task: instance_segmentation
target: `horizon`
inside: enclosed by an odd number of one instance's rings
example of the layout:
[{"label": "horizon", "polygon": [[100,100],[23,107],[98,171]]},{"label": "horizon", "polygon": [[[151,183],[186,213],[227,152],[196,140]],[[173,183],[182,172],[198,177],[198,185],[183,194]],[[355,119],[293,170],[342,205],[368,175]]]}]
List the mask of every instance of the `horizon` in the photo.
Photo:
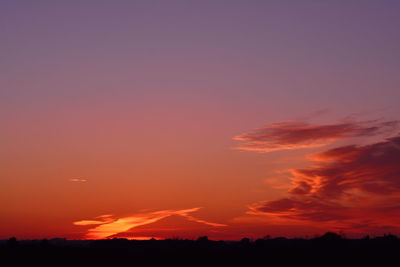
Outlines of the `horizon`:
[{"label": "horizon", "polygon": [[265,1],[222,0],[188,1],[52,1],[2,0],[0,4],[0,124],[0,239],[44,239],[59,236],[74,240],[146,237],[195,239],[204,235],[213,240],[239,240],[245,237],[253,239],[268,235],[286,237],[322,235],[327,232],[343,233],[352,238],[389,234],[400,235],[400,74],[400,1],[353,0],[344,2],[279,0]]},{"label": "horizon", "polygon": [[0,239],[1,242],[10,242],[11,239],[17,242],[32,241],[38,242],[45,241],[82,241],[86,242],[107,241],[120,241],[124,240],[131,241],[183,241],[204,242],[204,241],[217,242],[257,242],[257,240],[273,241],[285,239],[286,240],[305,240],[310,241],[316,239],[322,239],[328,237],[327,241],[336,239],[329,239],[329,237],[333,236],[343,240],[362,240],[385,239],[400,239],[400,237],[396,235],[390,233],[386,233],[382,235],[371,235],[367,234],[363,236],[353,237],[349,237],[344,233],[326,232],[322,234],[318,234],[307,236],[297,236],[293,237],[275,236],[266,235],[266,236],[255,238],[249,238],[245,236],[239,239],[233,240],[209,239],[208,236],[201,236],[194,238],[189,238],[171,237],[167,238],[149,237],[118,237],[99,239],[70,239],[62,237],[45,238],[31,239],[19,239],[13,236],[7,239]]}]

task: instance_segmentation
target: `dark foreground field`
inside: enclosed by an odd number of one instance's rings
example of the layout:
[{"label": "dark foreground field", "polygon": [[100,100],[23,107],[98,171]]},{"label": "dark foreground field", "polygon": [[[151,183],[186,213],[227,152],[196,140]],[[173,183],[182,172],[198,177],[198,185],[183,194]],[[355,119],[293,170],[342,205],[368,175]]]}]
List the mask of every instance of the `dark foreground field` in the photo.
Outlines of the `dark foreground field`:
[{"label": "dark foreground field", "polygon": [[62,265],[75,266],[94,266],[98,265],[119,266],[227,266],[235,265],[248,266],[296,266],[300,264],[306,266],[363,266],[367,264],[373,266],[397,266],[400,259],[400,239],[392,235],[373,238],[353,239],[346,239],[332,233],[328,233],[318,238],[308,239],[290,239],[282,238],[260,239],[253,241],[246,239],[237,242],[219,241],[211,241],[204,237],[194,240],[155,240],[139,241],[122,239],[94,240],[68,240],[62,239],[18,241],[14,238],[0,242],[0,253],[1,263],[8,263],[3,266],[58,266]]}]

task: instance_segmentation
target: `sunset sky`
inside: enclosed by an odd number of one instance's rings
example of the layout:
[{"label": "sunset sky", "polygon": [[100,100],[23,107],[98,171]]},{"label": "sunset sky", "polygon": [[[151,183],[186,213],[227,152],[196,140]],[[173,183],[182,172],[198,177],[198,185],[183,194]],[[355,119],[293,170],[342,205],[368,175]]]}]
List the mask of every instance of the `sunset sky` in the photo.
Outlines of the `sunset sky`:
[{"label": "sunset sky", "polygon": [[55,1],[1,0],[0,9],[0,240],[14,236],[20,239],[64,237],[71,239],[124,238],[196,238],[206,234],[209,238],[226,240],[272,236],[305,237],[329,231],[342,232],[349,236],[400,232],[400,1],[376,0],[317,1],[313,0],[198,0],[137,0],[75,0]]}]

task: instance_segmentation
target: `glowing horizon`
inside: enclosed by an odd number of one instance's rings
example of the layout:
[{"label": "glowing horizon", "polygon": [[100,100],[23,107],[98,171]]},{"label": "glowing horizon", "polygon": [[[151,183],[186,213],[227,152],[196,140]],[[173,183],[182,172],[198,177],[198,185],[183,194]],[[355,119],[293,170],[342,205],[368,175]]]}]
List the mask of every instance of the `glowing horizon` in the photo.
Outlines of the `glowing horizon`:
[{"label": "glowing horizon", "polygon": [[[100,239],[109,238],[114,236],[118,234],[124,233],[136,227],[153,223],[158,221],[164,218],[174,215],[178,215],[183,217],[189,220],[208,225],[215,227],[227,226],[223,224],[214,223],[199,219],[189,215],[189,213],[196,212],[201,208],[191,208],[193,209],[177,210],[165,210],[141,214],[119,218],[111,219],[112,216],[107,216],[102,220],[85,220],[77,221],[72,224],[84,226],[89,225],[98,225],[93,228],[89,228],[87,235],[83,238],[88,239]],[[99,217],[105,217],[103,215]]]}]

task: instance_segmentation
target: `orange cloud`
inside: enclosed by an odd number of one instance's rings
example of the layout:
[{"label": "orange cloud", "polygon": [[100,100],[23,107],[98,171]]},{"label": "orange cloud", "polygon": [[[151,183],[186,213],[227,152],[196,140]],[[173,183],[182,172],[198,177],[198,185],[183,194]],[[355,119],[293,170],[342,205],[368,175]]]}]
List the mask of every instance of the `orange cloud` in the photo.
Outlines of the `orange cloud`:
[{"label": "orange cloud", "polygon": [[351,231],[362,231],[369,232],[381,229],[400,229],[400,135],[378,143],[362,146],[351,145],[328,150],[316,154],[311,157],[314,164],[308,168],[296,169],[292,170],[292,180],[293,186],[288,193],[288,197],[254,204],[250,208],[252,214],[265,214],[293,220],[321,223],[325,223],[333,228]]},{"label": "orange cloud", "polygon": [[353,137],[370,136],[377,135],[394,129],[398,125],[399,121],[392,121],[380,122],[376,121],[358,122],[350,122],[326,125],[311,125],[305,122],[296,122],[290,121],[286,122],[274,123],[245,134],[239,135],[232,139],[244,142],[235,149],[262,152],[269,152],[281,150],[289,150],[307,148],[313,148],[325,146],[338,139]]},{"label": "orange cloud", "polygon": [[184,217],[191,221],[192,221],[204,224],[211,226],[217,227],[226,226],[225,224],[216,223],[210,222],[200,219],[194,217],[189,215],[185,215]]},{"label": "orange cloud", "polygon": [[73,178],[68,181],[75,182],[87,182],[87,180],[82,178]]},{"label": "orange cloud", "polygon": [[113,216],[111,215],[102,215],[95,218],[99,218],[102,220],[83,220],[75,222],[73,223],[76,225],[82,225],[80,226],[91,225],[102,224],[109,223],[115,220],[111,218],[109,218]]},{"label": "orange cloud", "polygon": [[109,215],[98,216],[100,217],[100,220],[83,220],[72,223],[78,225],[99,225],[89,230],[85,237],[87,239],[99,239],[108,238],[127,231],[131,229],[136,227],[153,223],[158,221],[164,218],[174,215],[178,215],[186,218],[190,220],[216,227],[225,226],[224,224],[213,223],[200,219],[194,217],[188,214],[197,211],[201,208],[190,208],[192,209],[174,210],[165,210],[153,212],[137,214],[132,216],[125,217],[119,218],[113,218]]}]

